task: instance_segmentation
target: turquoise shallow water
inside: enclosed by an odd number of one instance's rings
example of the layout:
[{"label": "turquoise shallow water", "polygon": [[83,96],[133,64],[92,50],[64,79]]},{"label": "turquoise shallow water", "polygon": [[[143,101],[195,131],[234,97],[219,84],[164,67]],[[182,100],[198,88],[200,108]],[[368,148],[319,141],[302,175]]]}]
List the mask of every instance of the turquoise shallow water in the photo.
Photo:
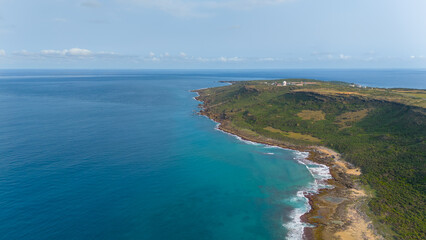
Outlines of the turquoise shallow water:
[{"label": "turquoise shallow water", "polygon": [[300,190],[312,189],[316,186],[310,170],[316,177],[324,175],[324,169],[315,165],[309,170],[297,160],[304,157],[297,152],[248,143],[214,129],[217,123],[196,114],[198,102],[192,98],[197,95],[188,90],[220,85],[219,80],[236,80],[278,78],[283,72],[193,71],[115,71],[15,70],[0,72],[0,239],[279,239],[300,237],[301,226],[296,217],[307,209]]}]

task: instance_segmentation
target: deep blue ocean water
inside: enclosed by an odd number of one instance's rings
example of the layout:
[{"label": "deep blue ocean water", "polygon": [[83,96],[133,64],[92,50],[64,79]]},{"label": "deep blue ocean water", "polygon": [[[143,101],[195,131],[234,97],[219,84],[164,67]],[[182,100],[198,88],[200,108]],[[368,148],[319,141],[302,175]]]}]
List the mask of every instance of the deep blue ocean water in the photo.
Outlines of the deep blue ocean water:
[{"label": "deep blue ocean water", "polygon": [[370,86],[426,88],[426,71],[420,70],[185,70],[0,70],[0,239],[254,239],[299,239],[302,225],[298,221],[298,217],[307,207],[301,191],[315,188],[315,179],[324,175],[322,166],[310,165],[309,169],[299,161],[303,155],[297,152],[248,143],[214,129],[217,123],[196,114],[198,102],[192,98],[197,95],[189,90],[223,85],[220,80],[243,80],[299,77],[352,82]]}]

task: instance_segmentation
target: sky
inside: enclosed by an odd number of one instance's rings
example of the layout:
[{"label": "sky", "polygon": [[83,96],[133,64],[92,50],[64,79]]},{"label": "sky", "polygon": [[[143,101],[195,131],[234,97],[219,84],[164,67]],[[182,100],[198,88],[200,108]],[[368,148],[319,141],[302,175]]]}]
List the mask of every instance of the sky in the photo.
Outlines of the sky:
[{"label": "sky", "polygon": [[299,68],[426,68],[426,0],[420,0],[36,0],[0,0],[0,68],[59,68],[172,69],[199,69],[222,68],[226,69]]}]

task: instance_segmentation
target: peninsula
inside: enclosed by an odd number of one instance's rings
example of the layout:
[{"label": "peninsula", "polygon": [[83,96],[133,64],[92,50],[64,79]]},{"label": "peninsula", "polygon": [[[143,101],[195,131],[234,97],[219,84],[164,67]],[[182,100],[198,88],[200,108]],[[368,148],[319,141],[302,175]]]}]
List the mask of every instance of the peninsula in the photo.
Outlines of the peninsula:
[{"label": "peninsula", "polygon": [[328,82],[304,79],[286,79],[270,81],[244,81],[232,82],[227,86],[198,90],[198,100],[203,102],[200,113],[220,123],[220,129],[248,140],[303,151],[309,151],[309,160],[327,165],[333,178],[327,182],[334,187],[320,190],[318,194],[307,195],[312,209],[301,219],[314,227],[305,227],[304,237],[308,239],[426,239],[425,182],[426,170],[425,166],[426,106],[426,90],[412,89],[392,89],[374,88],[341,82]]}]

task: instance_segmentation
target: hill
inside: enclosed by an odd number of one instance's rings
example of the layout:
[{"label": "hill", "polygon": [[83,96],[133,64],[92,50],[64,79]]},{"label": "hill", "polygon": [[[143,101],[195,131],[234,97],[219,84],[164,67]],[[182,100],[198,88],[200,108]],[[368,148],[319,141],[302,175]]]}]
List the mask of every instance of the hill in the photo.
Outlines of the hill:
[{"label": "hill", "polygon": [[256,81],[234,82],[228,86],[199,90],[199,100],[204,102],[202,113],[220,122],[230,131],[246,137],[255,136],[283,143],[288,146],[307,147],[315,145],[328,147],[340,153],[343,159],[361,169],[362,174],[354,180],[368,189],[372,196],[368,203],[368,212],[384,236],[399,239],[426,239],[425,208],[425,172],[426,100],[426,91],[415,89],[393,89],[371,88],[340,82],[326,82],[303,79],[287,79],[278,81]]}]

